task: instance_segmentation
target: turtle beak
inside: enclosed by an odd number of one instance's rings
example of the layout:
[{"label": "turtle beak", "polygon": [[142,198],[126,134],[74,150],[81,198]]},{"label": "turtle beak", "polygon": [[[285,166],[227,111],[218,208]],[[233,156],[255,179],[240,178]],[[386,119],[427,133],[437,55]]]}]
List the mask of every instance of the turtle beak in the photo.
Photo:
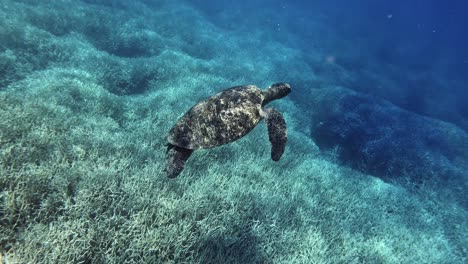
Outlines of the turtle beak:
[{"label": "turtle beak", "polygon": [[288,95],[292,90],[290,85],[287,83],[276,83],[272,85],[271,84],[271,88],[275,90],[278,95],[279,98],[281,98]]}]

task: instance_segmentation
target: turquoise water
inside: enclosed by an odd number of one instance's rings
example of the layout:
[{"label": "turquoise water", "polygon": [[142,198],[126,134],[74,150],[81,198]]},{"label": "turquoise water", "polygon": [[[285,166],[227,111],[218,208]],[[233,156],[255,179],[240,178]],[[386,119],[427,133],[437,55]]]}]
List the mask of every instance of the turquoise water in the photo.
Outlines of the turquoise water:
[{"label": "turquoise water", "polygon": [[[468,67],[467,6],[461,1],[452,1],[448,4],[437,1],[328,1],[320,4],[297,1],[174,1],[152,0],[126,1],[91,0],[75,1],[1,0],[0,8],[0,263],[467,263],[468,237],[467,209],[468,143],[467,73]],[[280,161],[271,161],[267,127],[263,121],[246,136],[230,144],[194,152],[177,178],[169,179],[164,176],[167,133],[180,117],[196,103],[229,87],[251,83],[265,89],[277,82],[287,82],[293,87],[290,95],[267,105],[283,113],[288,129],[287,147]]]}]

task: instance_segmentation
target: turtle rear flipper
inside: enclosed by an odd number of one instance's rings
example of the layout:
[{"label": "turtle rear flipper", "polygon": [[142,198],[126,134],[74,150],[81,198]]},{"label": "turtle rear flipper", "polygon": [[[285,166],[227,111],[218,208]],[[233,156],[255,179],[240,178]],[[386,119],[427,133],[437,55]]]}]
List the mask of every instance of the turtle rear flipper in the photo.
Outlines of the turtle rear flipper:
[{"label": "turtle rear flipper", "polygon": [[282,114],[278,111],[272,108],[268,108],[263,110],[265,120],[268,128],[269,138],[272,147],[271,150],[271,156],[272,160],[277,161],[280,159],[285,149],[287,138],[286,122],[285,121]]},{"label": "turtle rear flipper", "polygon": [[187,160],[193,152],[193,150],[183,148],[169,144],[166,153],[166,164],[165,173],[168,178],[174,178],[178,176],[182,171]]}]

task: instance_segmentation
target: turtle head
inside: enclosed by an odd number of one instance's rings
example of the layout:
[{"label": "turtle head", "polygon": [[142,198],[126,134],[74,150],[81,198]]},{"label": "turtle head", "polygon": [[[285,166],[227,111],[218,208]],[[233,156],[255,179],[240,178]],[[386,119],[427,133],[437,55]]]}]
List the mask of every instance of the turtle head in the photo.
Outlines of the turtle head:
[{"label": "turtle head", "polygon": [[262,94],[264,95],[264,99],[262,105],[263,106],[274,100],[282,98],[288,95],[291,91],[291,86],[287,83],[276,83],[272,85],[268,88],[269,89],[263,91]]}]

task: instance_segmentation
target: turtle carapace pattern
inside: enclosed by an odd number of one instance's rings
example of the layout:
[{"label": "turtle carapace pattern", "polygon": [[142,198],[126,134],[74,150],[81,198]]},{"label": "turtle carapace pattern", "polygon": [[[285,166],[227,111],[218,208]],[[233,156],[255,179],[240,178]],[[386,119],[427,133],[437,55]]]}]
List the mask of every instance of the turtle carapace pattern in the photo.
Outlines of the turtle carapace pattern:
[{"label": "turtle carapace pattern", "polygon": [[262,108],[271,101],[287,96],[291,91],[290,85],[286,83],[277,83],[263,91],[254,85],[236,86],[220,92],[196,104],[180,118],[170,131],[166,138],[168,143],[165,172],[167,177],[174,178],[180,174],[184,167],[185,162],[190,156],[194,150],[211,148],[232,142],[246,135],[264,118],[267,124],[270,141],[272,145],[271,158],[277,162],[283,154],[287,139],[286,124],[281,113],[271,108]]}]

